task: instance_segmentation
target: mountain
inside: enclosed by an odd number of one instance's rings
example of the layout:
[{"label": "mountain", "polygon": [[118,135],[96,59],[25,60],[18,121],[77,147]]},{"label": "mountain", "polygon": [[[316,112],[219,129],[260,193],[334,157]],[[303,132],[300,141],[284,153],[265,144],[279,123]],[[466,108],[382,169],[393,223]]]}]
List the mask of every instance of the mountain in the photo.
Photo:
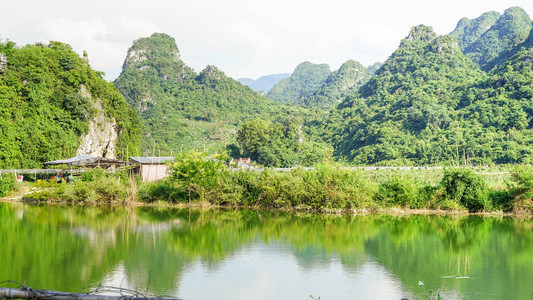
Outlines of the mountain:
[{"label": "mountain", "polygon": [[373,75],[380,69],[383,64],[384,63],[378,62],[375,63],[367,67],[367,69],[371,76],[375,76]]},{"label": "mountain", "polygon": [[476,40],[464,49],[464,53],[481,67],[481,69],[487,71],[506,60],[508,57],[502,57],[502,54],[507,52],[525,41],[533,27],[532,21],[526,12],[522,8],[516,7],[511,7],[505,11],[503,15],[499,17],[497,21]]},{"label": "mountain", "polygon": [[0,43],[0,168],[42,168],[42,162],[66,158],[76,155],[85,155],[90,154],[112,158],[124,159],[137,152],[140,136],[140,129],[138,117],[114,86],[103,79],[103,74],[92,69],[86,56],[80,58],[69,45],[57,42],[19,47],[14,42]]},{"label": "mountain", "polygon": [[455,29],[449,34],[457,39],[459,46],[463,51],[476,41],[490,28],[495,24],[500,17],[500,13],[494,11],[490,11],[482,14],[481,16],[475,19],[462,18],[458,23]]},{"label": "mountain", "polygon": [[306,97],[303,101],[304,104],[308,106],[316,106],[325,108],[334,106],[340,102],[348,95],[355,93],[359,87],[370,79],[371,75],[367,69],[359,63],[353,60],[349,60],[342,65],[339,69],[331,74],[325,81],[319,89],[310,96]]},{"label": "mountain", "polygon": [[317,91],[331,74],[331,70],[327,64],[314,64],[309,62],[305,62],[298,65],[290,77],[282,80],[272,87],[272,88],[268,93],[266,97],[282,103],[288,103],[292,104],[301,103],[306,97],[310,96]]},{"label": "mountain", "polygon": [[213,66],[208,66],[201,72],[197,74],[181,60],[179,51],[174,38],[162,33],[156,33],[149,37],[136,40],[128,51],[121,74],[114,83],[127,100],[138,112],[141,118],[143,131],[142,150],[151,155],[157,149],[166,155],[184,149],[202,150],[206,148],[221,147],[235,140],[236,126],[243,122],[258,118],[271,119],[282,113],[280,104],[261,96],[248,87],[241,84]]},{"label": "mountain", "polygon": [[237,81],[245,85],[246,85],[252,89],[257,92],[261,92],[268,93],[272,87],[280,81],[291,76],[291,74],[285,73],[279,74],[274,74],[262,76],[255,80],[250,78],[245,78],[237,79]]},{"label": "mountain", "polygon": [[483,77],[483,73],[472,61],[465,57],[454,38],[450,36],[437,36],[431,27],[420,25],[412,28],[408,36],[402,41],[399,47],[368,82],[362,86],[354,96],[349,97],[339,105],[337,113],[341,116],[331,118],[341,120],[341,124],[323,125],[339,129],[331,139],[335,146],[336,155],[359,164],[389,163],[394,164],[410,164],[414,163],[427,164],[445,160],[452,149],[447,148],[449,142],[441,140],[444,131],[450,128],[456,118],[455,109],[461,101],[462,91]]}]

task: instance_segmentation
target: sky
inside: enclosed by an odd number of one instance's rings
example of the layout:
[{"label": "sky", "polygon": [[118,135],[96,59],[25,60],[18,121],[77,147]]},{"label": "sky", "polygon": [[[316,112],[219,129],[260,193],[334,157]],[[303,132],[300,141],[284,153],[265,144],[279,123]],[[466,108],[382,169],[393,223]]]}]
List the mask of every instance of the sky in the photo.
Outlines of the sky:
[{"label": "sky", "polygon": [[326,63],[334,70],[347,60],[353,59],[366,66],[386,60],[414,25],[423,24],[432,26],[438,34],[446,34],[452,31],[461,17],[475,18],[487,11],[493,10],[501,13],[511,6],[521,6],[529,15],[533,14],[533,0],[449,0],[445,1],[427,0],[276,0],[263,1],[243,0],[154,0],[148,1],[130,0],[126,1],[110,0],[17,0],[2,4],[2,16],[0,20],[0,39],[13,41],[20,45],[57,41],[69,44],[80,54],[87,51],[91,65],[94,69],[105,72],[107,80],[113,80],[119,75],[128,49],[136,39],[149,36],[155,32],[163,32],[175,38],[183,61],[198,73],[208,65],[214,65],[233,78],[257,78],[264,75],[280,73],[291,73],[300,62]]}]

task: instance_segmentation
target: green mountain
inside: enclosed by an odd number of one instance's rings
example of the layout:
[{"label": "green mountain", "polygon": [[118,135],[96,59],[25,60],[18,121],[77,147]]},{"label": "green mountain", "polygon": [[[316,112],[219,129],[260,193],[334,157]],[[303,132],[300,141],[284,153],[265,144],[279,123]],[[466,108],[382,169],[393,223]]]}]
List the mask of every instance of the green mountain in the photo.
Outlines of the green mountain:
[{"label": "green mountain", "polygon": [[241,78],[236,80],[241,83],[248,86],[255,91],[258,92],[268,93],[272,87],[280,81],[291,76],[291,74],[285,73],[279,74],[274,74],[262,76],[255,80],[250,78]]},{"label": "green mountain", "polygon": [[42,162],[51,160],[62,159],[77,155],[93,154],[122,159],[137,151],[140,138],[140,129],[138,117],[114,86],[102,79],[102,73],[92,70],[86,57],[80,58],[69,45],[55,42],[17,47],[14,42],[0,43],[0,168],[27,168],[42,167]]},{"label": "green mountain", "polygon": [[341,128],[330,138],[335,146],[336,155],[361,164],[387,163],[400,164],[418,163],[423,164],[435,163],[447,159],[452,149],[447,148],[450,142],[442,140],[443,132],[453,126],[456,119],[455,109],[461,101],[461,92],[484,76],[483,73],[472,61],[465,57],[454,38],[450,36],[437,36],[430,27],[420,25],[413,28],[407,37],[373,77],[361,87],[355,96],[350,97],[339,105],[339,117],[331,118],[341,120],[341,125],[335,124],[321,125],[332,128]]},{"label": "green mountain", "polygon": [[490,11],[482,14],[481,16],[475,19],[462,18],[458,23],[455,29],[449,34],[457,39],[459,46],[463,51],[466,49],[476,41],[490,28],[495,24],[500,17],[500,13],[494,11]]},{"label": "green mountain", "polygon": [[487,30],[474,42],[464,49],[464,53],[481,67],[481,69],[486,71],[505,61],[508,57],[502,57],[502,54],[508,52],[518,45],[524,42],[528,36],[533,26],[532,21],[526,12],[522,8],[516,7],[511,7],[505,11],[503,15]]},{"label": "green mountain", "polygon": [[353,60],[349,60],[342,65],[339,69],[331,74],[317,91],[310,96],[304,99],[303,103],[308,106],[314,106],[326,108],[334,106],[343,100],[348,95],[355,93],[359,87],[370,79],[371,75],[367,69],[359,63]]},{"label": "green mountain", "polygon": [[128,101],[138,112],[142,120],[143,135],[142,146],[144,153],[150,154],[156,151],[167,154],[185,149],[220,148],[235,141],[236,126],[243,122],[259,118],[271,120],[282,113],[280,104],[259,95],[248,87],[241,84],[213,66],[207,66],[205,70],[197,74],[182,61],[175,40],[166,34],[156,33],[149,37],[136,40],[128,51],[121,75],[115,80],[115,85]]},{"label": "green mountain", "polygon": [[290,77],[282,80],[272,87],[272,89],[268,92],[267,97],[276,101],[283,103],[287,103],[294,104],[303,102],[306,97],[310,96],[318,90],[331,74],[331,70],[327,64],[313,64],[309,62],[305,62],[298,65]]}]

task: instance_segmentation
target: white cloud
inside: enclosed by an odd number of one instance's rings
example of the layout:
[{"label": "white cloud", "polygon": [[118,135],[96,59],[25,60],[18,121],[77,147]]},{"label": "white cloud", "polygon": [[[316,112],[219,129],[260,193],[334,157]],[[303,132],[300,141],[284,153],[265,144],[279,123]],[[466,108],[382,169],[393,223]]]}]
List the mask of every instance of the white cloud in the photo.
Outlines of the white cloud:
[{"label": "white cloud", "polygon": [[273,0],[266,2],[250,0],[154,0],[148,3],[140,0],[122,1],[94,0],[89,4],[68,0],[22,0],[5,3],[2,10],[11,12],[0,19],[1,37],[10,39],[18,43],[31,43],[55,40],[71,44],[77,52],[87,51],[93,67],[108,73],[107,79],[113,79],[119,72],[128,48],[135,39],[148,36],[155,32],[165,32],[175,38],[185,63],[199,71],[209,64],[216,65],[232,77],[256,77],[272,73],[291,72],[297,64],[307,60],[317,63],[329,63],[333,70],[349,59],[357,60],[366,65],[385,60],[407,34],[411,26],[423,23],[434,27],[437,33],[444,34],[452,31],[460,17],[475,18],[485,11],[494,10],[501,12],[512,6],[520,6],[533,14],[533,3],[529,0],[506,1],[496,0],[478,0],[470,1],[458,0],[438,1],[416,0],[374,0],[370,1],[348,0]]}]

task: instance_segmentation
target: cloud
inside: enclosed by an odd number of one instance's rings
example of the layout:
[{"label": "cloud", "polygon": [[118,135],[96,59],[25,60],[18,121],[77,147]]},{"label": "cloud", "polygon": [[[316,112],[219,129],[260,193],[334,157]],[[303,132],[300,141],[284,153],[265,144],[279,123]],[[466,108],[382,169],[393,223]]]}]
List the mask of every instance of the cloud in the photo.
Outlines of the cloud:
[{"label": "cloud", "polygon": [[327,63],[334,69],[348,59],[354,59],[366,65],[384,60],[392,53],[407,34],[411,26],[423,23],[432,26],[438,34],[450,33],[461,17],[474,18],[489,10],[502,11],[516,4],[533,14],[533,2],[526,0],[501,1],[497,0],[458,0],[438,1],[416,0],[374,0],[370,1],[352,0],[272,0],[264,3],[251,0],[183,0],[177,1],[157,0],[147,3],[139,0],[121,1],[95,0],[89,5],[69,0],[22,0],[5,2],[2,8],[6,13],[0,18],[1,38],[8,38],[18,43],[32,43],[56,40],[70,44],[78,52],[87,51],[93,67],[108,74],[107,79],[114,79],[119,73],[128,48],[135,39],[148,36],[155,32],[163,32],[173,36],[176,40],[184,61],[198,71],[210,64],[216,65],[229,75],[235,77],[255,77],[275,73],[290,72],[300,63],[307,60],[317,63]]},{"label": "cloud", "polygon": [[119,73],[123,61],[126,56],[127,50],[131,45],[132,41],[141,37],[148,36],[155,32],[160,31],[159,27],[147,20],[139,18],[132,18],[123,17],[110,20],[106,20],[99,18],[94,18],[75,20],[63,18],[45,18],[38,23],[37,37],[38,35],[41,41],[47,42],[51,40],[65,42],[69,43],[75,51],[81,54],[84,50],[88,53],[91,64],[93,68],[106,72],[108,79],[114,79]]}]

